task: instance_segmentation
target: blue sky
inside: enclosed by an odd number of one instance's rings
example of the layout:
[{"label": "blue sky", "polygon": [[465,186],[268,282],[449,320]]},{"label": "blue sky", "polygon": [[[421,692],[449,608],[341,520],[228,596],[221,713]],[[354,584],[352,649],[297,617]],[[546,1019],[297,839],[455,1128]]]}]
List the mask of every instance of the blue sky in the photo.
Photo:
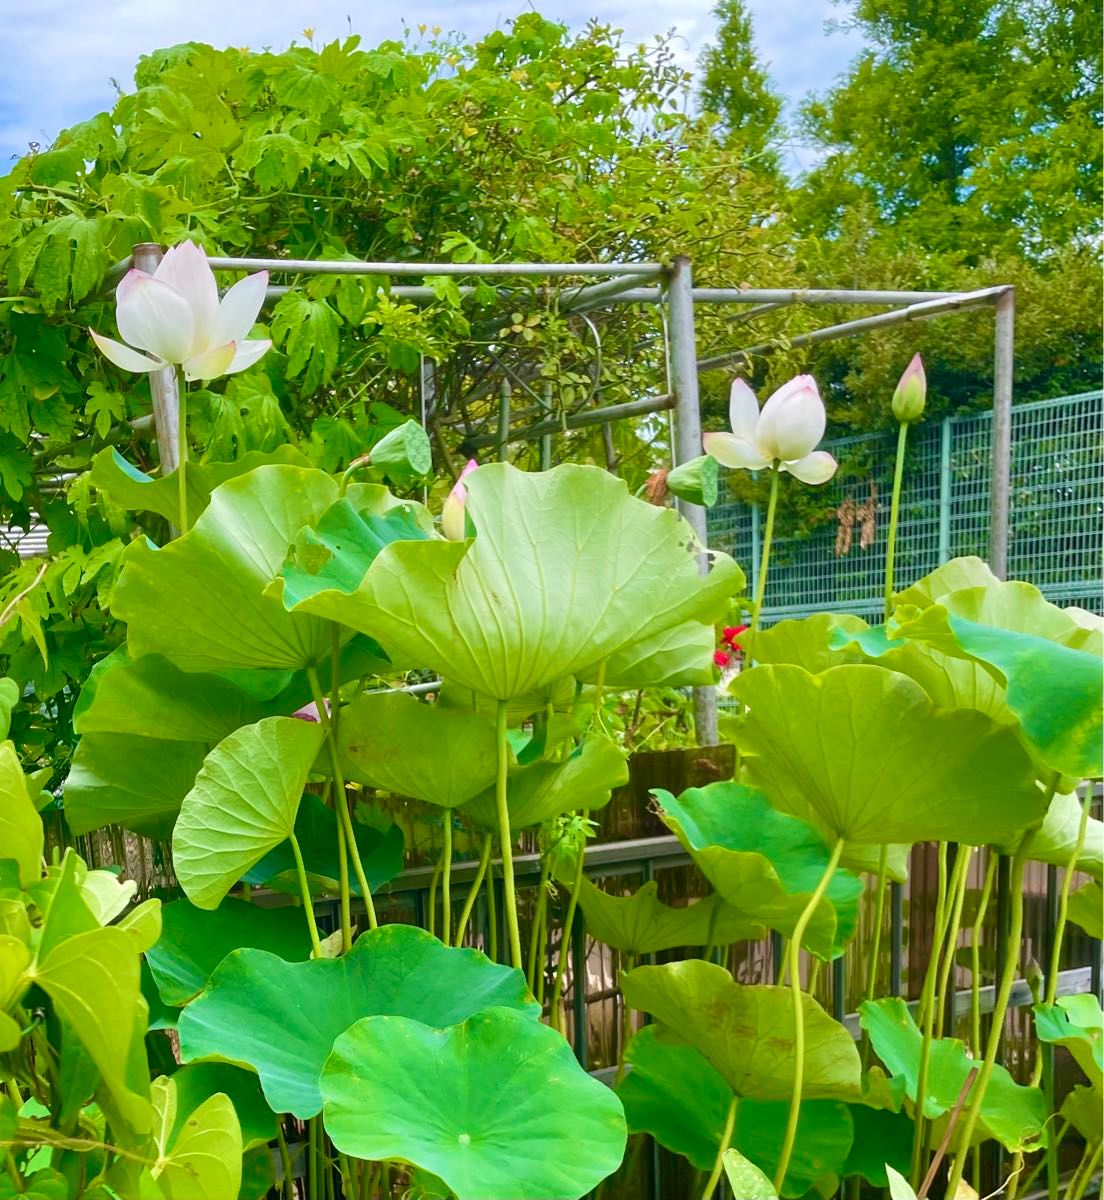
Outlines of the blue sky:
[{"label": "blue sky", "polygon": [[[370,0],[157,0],[0,0],[0,171],[32,141],[47,145],[60,129],[110,107],[116,92],[112,79],[128,91],[136,58],[152,49],[191,39],[223,45],[283,48],[308,25],[314,27],[316,43],[347,34],[350,22],[368,43],[401,35],[401,18],[478,35],[506,22],[523,3],[503,4],[501,0],[415,0],[397,6]],[[825,33],[825,23],[847,12],[829,0],[750,0],[760,55],[770,66],[777,88],[793,103],[810,90],[824,90],[862,46],[856,33]],[[712,0],[547,0],[536,5],[546,15],[578,27],[591,17],[620,26],[632,40],[649,39],[657,32],[675,29],[680,59],[690,66],[713,34]],[[788,166],[795,171],[806,158],[798,148],[790,153]]]}]

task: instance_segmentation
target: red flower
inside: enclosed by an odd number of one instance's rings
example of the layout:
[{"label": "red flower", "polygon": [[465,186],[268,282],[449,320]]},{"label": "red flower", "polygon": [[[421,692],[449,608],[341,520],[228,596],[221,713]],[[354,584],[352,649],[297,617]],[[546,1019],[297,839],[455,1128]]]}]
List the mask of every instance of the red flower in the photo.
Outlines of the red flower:
[{"label": "red flower", "polygon": [[713,656],[714,663],[720,668],[724,668],[730,666],[730,655],[723,650],[716,650]]},{"label": "red flower", "polygon": [[740,625],[735,627],[725,627],[723,631],[723,641],[731,647],[735,648],[738,644],[738,639],[740,635],[748,629],[748,625]]}]

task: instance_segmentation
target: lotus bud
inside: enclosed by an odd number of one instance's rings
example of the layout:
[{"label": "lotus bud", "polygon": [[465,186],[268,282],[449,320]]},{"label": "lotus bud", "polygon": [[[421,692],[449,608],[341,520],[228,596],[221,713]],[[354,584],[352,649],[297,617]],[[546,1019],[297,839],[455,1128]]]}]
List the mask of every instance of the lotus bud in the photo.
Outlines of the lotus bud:
[{"label": "lotus bud", "polygon": [[665,480],[667,491],[679,498],[691,503],[711,507],[716,503],[718,496],[718,479],[719,465],[717,460],[710,455],[706,454],[690,460],[669,471]]},{"label": "lotus bud", "polygon": [[926,377],[920,353],[916,353],[900,378],[892,399],[892,411],[899,423],[910,424],[919,421],[925,409],[926,397]]},{"label": "lotus bud", "polygon": [[469,460],[461,472],[443,506],[441,522],[442,531],[448,540],[463,540],[466,535],[466,512],[467,490],[463,482],[466,476],[476,469],[480,464],[475,460]]}]

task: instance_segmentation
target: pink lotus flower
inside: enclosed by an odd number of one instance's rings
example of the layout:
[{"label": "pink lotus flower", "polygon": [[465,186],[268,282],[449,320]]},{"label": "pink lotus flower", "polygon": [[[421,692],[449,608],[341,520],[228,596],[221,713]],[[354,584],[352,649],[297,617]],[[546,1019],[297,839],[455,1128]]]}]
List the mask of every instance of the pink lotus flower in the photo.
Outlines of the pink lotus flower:
[{"label": "pink lotus flower", "polygon": [[244,370],[258,360],[271,346],[271,340],[247,340],[263,303],[269,275],[264,271],[249,276],[230,287],[220,302],[215,278],[202,248],[188,240],[168,250],[152,275],[137,269],[129,270],[116,290],[116,320],[126,345],[90,330],[92,338],[105,357],[124,370],[149,373],[173,364],[182,365],[186,380],[207,380]]},{"label": "pink lotus flower", "polygon": [[480,465],[474,458],[466,463],[443,506],[441,521],[442,531],[448,540],[463,540],[466,535],[466,512],[467,490],[463,480]]},{"label": "pink lotus flower", "polygon": [[902,423],[915,423],[923,415],[926,401],[926,376],[921,356],[916,352],[899,381],[892,399],[892,410],[897,420]]}]

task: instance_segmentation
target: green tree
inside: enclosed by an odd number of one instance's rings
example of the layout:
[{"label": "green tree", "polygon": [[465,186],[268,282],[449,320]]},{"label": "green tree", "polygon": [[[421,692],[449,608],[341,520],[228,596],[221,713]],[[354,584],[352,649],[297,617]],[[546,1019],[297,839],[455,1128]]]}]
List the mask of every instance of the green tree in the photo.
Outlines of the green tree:
[{"label": "green tree", "polygon": [[699,100],[703,110],[718,117],[720,130],[728,137],[739,142],[761,167],[777,171],[777,155],[774,147],[784,133],[781,123],[782,99],[772,87],[768,74],[756,53],[751,17],[743,0],[719,0],[712,11],[719,24],[715,43],[706,47],[700,58]]}]

